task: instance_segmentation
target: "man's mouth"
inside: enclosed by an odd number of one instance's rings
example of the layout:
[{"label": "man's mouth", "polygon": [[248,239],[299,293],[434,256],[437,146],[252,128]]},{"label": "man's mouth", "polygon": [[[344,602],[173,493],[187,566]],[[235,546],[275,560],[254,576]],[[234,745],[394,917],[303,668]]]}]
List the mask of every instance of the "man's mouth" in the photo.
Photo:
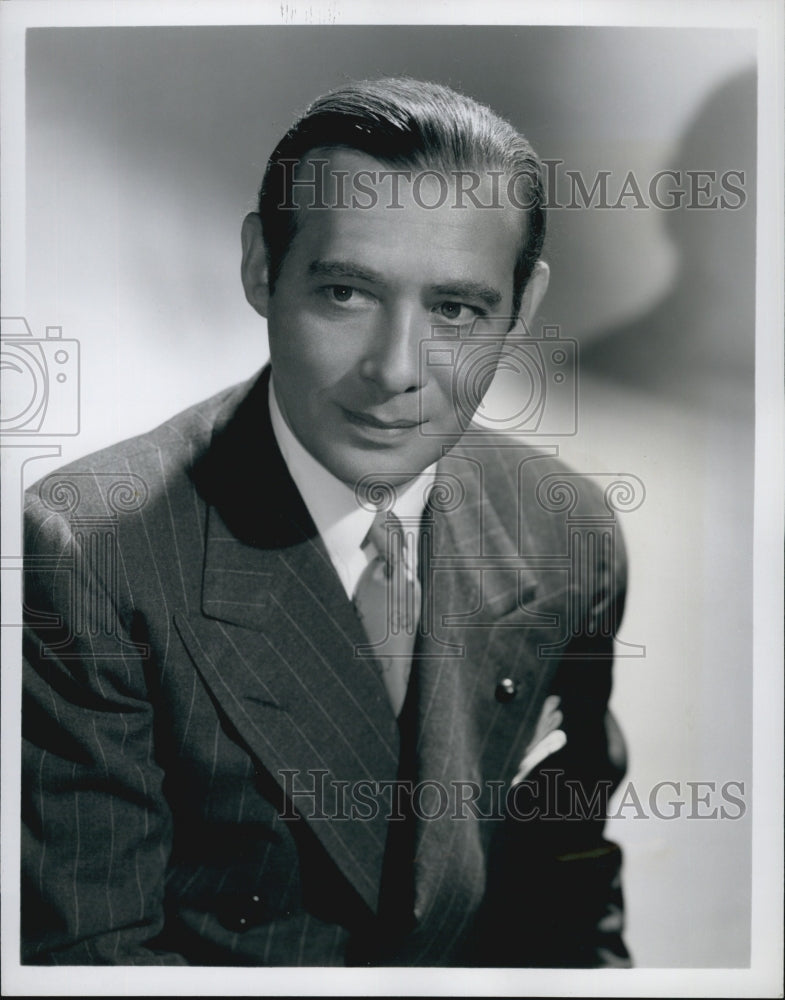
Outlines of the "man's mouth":
[{"label": "man's mouth", "polygon": [[423,422],[422,420],[402,419],[389,420],[381,419],[369,413],[360,411],[355,411],[342,408],[345,415],[349,421],[363,427],[368,427],[381,430],[389,430],[410,429],[420,426]]}]

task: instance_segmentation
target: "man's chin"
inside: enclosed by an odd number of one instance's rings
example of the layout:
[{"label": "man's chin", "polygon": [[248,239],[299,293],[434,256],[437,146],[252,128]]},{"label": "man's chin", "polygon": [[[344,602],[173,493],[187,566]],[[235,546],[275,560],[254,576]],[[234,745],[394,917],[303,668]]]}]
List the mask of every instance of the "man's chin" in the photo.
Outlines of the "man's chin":
[{"label": "man's chin", "polygon": [[352,489],[365,487],[374,481],[399,487],[414,479],[437,461],[443,454],[442,448],[431,448],[426,452],[422,451],[410,452],[392,449],[375,451],[352,449],[339,453],[334,452],[318,459],[330,472]]}]

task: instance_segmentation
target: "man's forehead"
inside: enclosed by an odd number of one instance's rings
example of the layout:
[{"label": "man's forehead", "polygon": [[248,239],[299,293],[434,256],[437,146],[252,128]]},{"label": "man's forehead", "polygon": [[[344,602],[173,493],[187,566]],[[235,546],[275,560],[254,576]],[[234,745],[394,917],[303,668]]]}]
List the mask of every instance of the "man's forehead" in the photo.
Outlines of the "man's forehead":
[{"label": "man's forehead", "polygon": [[[513,274],[522,239],[519,214],[482,211],[472,208],[461,211],[447,205],[431,211],[401,197],[402,209],[393,209],[381,202],[369,208],[345,206],[313,207],[298,211],[297,226],[285,260],[304,278],[350,283],[355,279],[373,284],[428,289],[435,294],[439,288],[447,298],[471,296],[481,299],[490,310],[513,294]],[[471,284],[486,289],[478,295],[468,291]]]}]

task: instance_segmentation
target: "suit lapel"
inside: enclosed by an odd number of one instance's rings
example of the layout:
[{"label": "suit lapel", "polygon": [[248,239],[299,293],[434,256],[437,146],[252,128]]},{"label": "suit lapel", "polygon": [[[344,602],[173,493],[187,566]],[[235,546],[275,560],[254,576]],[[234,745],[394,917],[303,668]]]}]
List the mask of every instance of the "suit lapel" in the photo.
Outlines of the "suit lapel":
[{"label": "suit lapel", "polygon": [[267,380],[263,377],[232,419],[217,431],[212,449],[194,477],[209,506],[201,615],[178,616],[177,627],[213,697],[255,756],[261,761],[370,907],[376,909],[386,835],[385,809],[365,805],[354,822],[350,819],[351,793],[341,800],[340,787],[356,789],[360,782],[394,780],[399,756],[398,730],[376,663],[353,653],[366,638],[275,444],[267,409]]}]

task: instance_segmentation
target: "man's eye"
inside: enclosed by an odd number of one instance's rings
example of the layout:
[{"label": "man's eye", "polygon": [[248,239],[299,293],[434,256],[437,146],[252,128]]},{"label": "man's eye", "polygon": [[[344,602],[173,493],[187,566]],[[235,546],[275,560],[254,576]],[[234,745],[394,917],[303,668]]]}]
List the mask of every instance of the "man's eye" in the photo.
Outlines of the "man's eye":
[{"label": "man's eye", "polygon": [[319,294],[324,297],[329,306],[339,306],[343,310],[364,310],[374,304],[374,296],[367,291],[351,286],[339,284],[331,284],[319,288]]},{"label": "man's eye", "polygon": [[458,302],[449,301],[440,303],[435,309],[442,317],[452,322],[469,322],[473,319],[481,314],[481,310],[477,308]]}]

